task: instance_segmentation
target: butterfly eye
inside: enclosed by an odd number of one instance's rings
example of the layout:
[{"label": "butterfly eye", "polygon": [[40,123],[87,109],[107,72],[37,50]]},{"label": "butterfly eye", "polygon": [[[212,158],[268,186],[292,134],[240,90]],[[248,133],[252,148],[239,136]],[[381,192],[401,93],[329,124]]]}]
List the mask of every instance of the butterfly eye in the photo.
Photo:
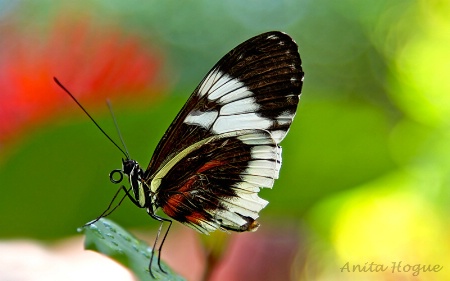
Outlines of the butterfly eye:
[{"label": "butterfly eye", "polygon": [[[110,172],[109,177],[111,182],[115,184],[116,184],[120,183],[123,179],[123,174],[121,169],[117,169]],[[120,177],[117,179],[116,180],[114,174],[119,174]]]}]

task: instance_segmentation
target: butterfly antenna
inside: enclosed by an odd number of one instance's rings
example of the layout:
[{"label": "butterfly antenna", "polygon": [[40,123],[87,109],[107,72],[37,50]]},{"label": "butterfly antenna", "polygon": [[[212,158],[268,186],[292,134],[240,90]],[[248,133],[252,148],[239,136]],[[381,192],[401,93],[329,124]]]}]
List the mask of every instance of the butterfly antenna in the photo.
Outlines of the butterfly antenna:
[{"label": "butterfly antenna", "polygon": [[129,152],[126,145],[124,141],[116,119],[114,113],[112,109],[112,105],[109,99],[107,99],[107,104],[112,117],[116,128],[116,130],[118,134],[122,144],[124,148],[126,153],[127,159],[129,159]]},{"label": "butterfly antenna", "polygon": [[129,158],[127,153],[123,152],[125,151],[119,147],[111,138],[98,124],[85,109],[71,93],[64,87],[56,77],[53,77],[54,80],[56,84],[66,92],[77,104],[91,120],[97,127],[113,144],[125,155],[127,159]]}]

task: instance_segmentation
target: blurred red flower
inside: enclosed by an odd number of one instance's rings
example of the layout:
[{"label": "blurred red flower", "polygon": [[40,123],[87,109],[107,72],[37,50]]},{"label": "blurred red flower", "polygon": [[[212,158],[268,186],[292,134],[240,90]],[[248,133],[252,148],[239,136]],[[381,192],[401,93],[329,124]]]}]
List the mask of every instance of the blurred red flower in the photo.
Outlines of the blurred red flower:
[{"label": "blurred red flower", "polygon": [[145,92],[158,93],[162,85],[156,81],[162,62],[160,53],[144,45],[137,39],[131,36],[126,36],[118,29],[109,29],[95,27],[88,22],[71,24],[55,24],[52,30],[46,34],[41,34],[37,31],[18,32],[10,29],[0,29],[0,88],[0,144],[14,138],[31,125],[44,121],[58,113],[63,112],[63,107],[71,101],[53,81],[54,75],[73,92],[83,103],[90,102],[104,105],[106,97],[117,95],[137,94]]}]

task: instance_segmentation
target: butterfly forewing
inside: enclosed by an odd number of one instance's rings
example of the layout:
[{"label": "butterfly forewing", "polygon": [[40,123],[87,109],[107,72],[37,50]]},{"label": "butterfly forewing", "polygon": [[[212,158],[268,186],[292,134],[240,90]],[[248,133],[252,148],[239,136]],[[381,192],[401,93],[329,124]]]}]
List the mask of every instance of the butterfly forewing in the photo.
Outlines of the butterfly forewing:
[{"label": "butterfly forewing", "polygon": [[296,111],[303,80],[301,62],[296,43],[286,34],[279,32],[268,32],[252,38],[241,44],[224,56],[209,72],[191,96],[160,141],[145,173],[144,179],[154,193],[156,207],[161,207],[167,215],[202,232],[207,233],[218,228],[240,231],[256,229],[258,213],[268,203],[257,196],[260,187],[272,187],[274,179],[278,178],[278,174],[281,164],[281,149],[278,145],[285,136],[292,122]]}]

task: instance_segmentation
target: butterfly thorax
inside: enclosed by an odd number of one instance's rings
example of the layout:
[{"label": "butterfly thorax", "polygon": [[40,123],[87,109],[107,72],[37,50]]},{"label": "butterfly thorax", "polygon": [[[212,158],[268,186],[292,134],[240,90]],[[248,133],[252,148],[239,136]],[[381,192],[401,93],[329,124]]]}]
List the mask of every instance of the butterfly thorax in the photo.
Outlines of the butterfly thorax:
[{"label": "butterfly thorax", "polygon": [[146,184],[142,180],[144,172],[140,167],[137,161],[131,159],[122,160],[122,172],[127,175],[136,201],[138,202],[141,207],[149,207],[150,203],[148,199],[150,198],[149,193],[149,189]]}]

